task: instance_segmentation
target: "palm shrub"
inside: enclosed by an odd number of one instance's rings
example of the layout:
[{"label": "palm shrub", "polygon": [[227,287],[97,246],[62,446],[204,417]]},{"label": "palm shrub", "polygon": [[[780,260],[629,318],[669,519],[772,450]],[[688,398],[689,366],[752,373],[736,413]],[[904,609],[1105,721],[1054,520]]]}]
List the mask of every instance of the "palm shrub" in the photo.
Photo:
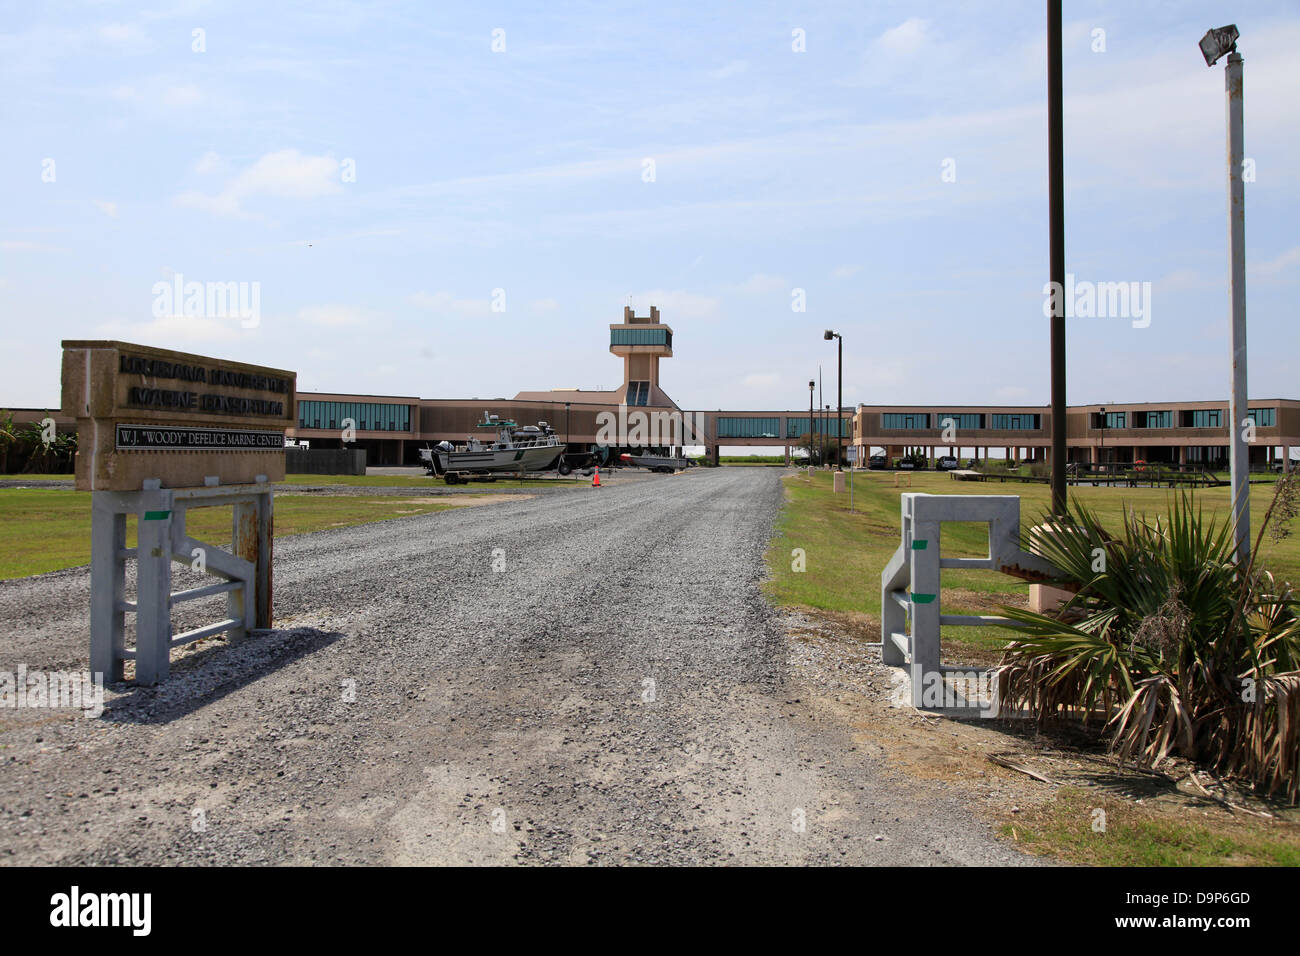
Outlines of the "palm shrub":
[{"label": "palm shrub", "polygon": [[[1241,775],[1269,794],[1282,792],[1294,803],[1300,795],[1300,618],[1293,588],[1250,563],[1245,569],[1237,566],[1232,524],[1207,518],[1186,492],[1172,503],[1168,514],[1151,519],[1127,512],[1120,535],[1111,536],[1093,513],[1075,501],[1066,519],[1046,518],[1061,531],[1031,544],[1062,573],[1056,584],[1076,593],[1055,616],[1004,607],[1020,635],[1006,649],[996,675],[1002,710],[1026,709],[1043,725],[1060,719],[1100,723],[1112,749],[1124,760],[1151,767],[1175,753],[1224,773]],[[1251,554],[1257,554],[1266,528],[1276,516],[1279,536],[1296,507],[1295,477],[1280,482]]]}]

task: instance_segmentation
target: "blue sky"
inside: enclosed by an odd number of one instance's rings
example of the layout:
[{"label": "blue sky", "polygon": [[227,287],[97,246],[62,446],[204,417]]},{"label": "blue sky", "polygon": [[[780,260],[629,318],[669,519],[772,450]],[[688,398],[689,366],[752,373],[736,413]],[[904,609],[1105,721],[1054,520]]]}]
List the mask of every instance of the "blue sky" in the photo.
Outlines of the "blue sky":
[{"label": "blue sky", "polygon": [[[114,338],[296,369],[301,389],[484,399],[557,386],[614,387],[622,377],[606,333],[629,300],[640,313],[655,303],[675,330],[675,357],[662,363],[663,387],[685,408],[801,408],[820,362],[832,396],[835,354],[822,329],[845,334],[845,403],[1047,403],[1045,10],[1043,3],[753,3],[559,4],[163,3],[5,3],[0,21],[0,124],[0,311],[5,326],[0,405],[56,406],[61,338]],[[1069,401],[1226,399],[1228,382],[1223,70],[1205,68],[1195,43],[1207,28],[1236,20],[1246,61],[1246,149],[1257,175],[1247,188],[1251,397],[1299,397],[1295,296],[1300,287],[1300,15],[1294,3],[1065,3],[1067,268],[1081,280],[1152,282],[1151,325],[1137,329],[1125,318],[1072,320],[1069,335]],[[154,285],[179,273],[188,281],[260,283],[260,322],[252,329],[233,319],[155,315]],[[791,310],[793,289],[805,290],[806,312]]]}]

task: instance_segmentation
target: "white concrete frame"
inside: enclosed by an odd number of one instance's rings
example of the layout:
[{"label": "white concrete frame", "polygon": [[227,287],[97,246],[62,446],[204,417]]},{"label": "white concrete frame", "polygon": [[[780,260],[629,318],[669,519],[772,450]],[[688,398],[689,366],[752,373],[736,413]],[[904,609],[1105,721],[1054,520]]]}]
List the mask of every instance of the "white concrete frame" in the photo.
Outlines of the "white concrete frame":
[{"label": "white concrete frame", "polygon": [[[971,568],[1054,576],[1060,572],[1045,560],[1020,548],[1020,498],[1016,496],[977,496],[905,493],[900,496],[902,543],[882,572],[881,581],[882,659],[888,665],[909,669],[912,704],[920,709],[922,705],[922,690],[926,673],[942,673],[940,637],[941,625],[975,626],[1011,624],[1007,618],[983,615],[943,615],[941,608],[941,568]],[[989,525],[989,554],[982,558],[942,558],[940,552],[942,522],[983,522]]]},{"label": "white concrete frame", "polygon": [[[90,660],[92,673],[103,674],[106,682],[122,681],[125,659],[135,659],[137,684],[155,684],[168,678],[171,648],[228,630],[234,639],[250,630],[269,627],[273,522],[273,495],[269,483],[256,484],[177,489],[148,488],[135,492],[93,491],[92,495],[91,619]],[[186,513],[190,508],[232,505],[232,548],[229,552],[186,535]],[[226,617],[220,621],[173,636],[170,611],[174,604],[226,592]],[[224,579],[218,583],[173,593],[171,589],[171,561],[193,564],[195,549],[202,549],[206,572]],[[131,557],[137,559],[136,602],[125,600],[125,561]],[[136,647],[125,647],[125,616],[128,612],[136,615]],[[137,514],[137,548],[126,548],[126,517]]]}]

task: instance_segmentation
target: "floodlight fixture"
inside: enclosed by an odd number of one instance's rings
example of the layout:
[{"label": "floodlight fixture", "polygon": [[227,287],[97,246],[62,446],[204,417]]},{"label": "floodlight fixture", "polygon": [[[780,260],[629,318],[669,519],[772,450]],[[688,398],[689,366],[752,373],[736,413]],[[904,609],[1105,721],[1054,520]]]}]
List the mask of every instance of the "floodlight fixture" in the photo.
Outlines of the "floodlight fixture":
[{"label": "floodlight fixture", "polygon": [[1223,56],[1236,50],[1236,42],[1239,37],[1239,31],[1234,23],[1223,27],[1210,29],[1198,43],[1207,65],[1211,67]]}]

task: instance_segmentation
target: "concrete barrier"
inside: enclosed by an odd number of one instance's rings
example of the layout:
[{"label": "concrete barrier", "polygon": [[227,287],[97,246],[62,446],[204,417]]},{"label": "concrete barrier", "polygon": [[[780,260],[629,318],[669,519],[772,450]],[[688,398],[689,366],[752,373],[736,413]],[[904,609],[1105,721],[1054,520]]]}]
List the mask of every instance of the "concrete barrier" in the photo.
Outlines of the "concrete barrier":
[{"label": "concrete barrier", "polygon": [[362,476],[366,475],[366,451],[361,449],[297,449],[290,447],[285,449],[286,459],[286,472],[290,474],[356,475]]}]

